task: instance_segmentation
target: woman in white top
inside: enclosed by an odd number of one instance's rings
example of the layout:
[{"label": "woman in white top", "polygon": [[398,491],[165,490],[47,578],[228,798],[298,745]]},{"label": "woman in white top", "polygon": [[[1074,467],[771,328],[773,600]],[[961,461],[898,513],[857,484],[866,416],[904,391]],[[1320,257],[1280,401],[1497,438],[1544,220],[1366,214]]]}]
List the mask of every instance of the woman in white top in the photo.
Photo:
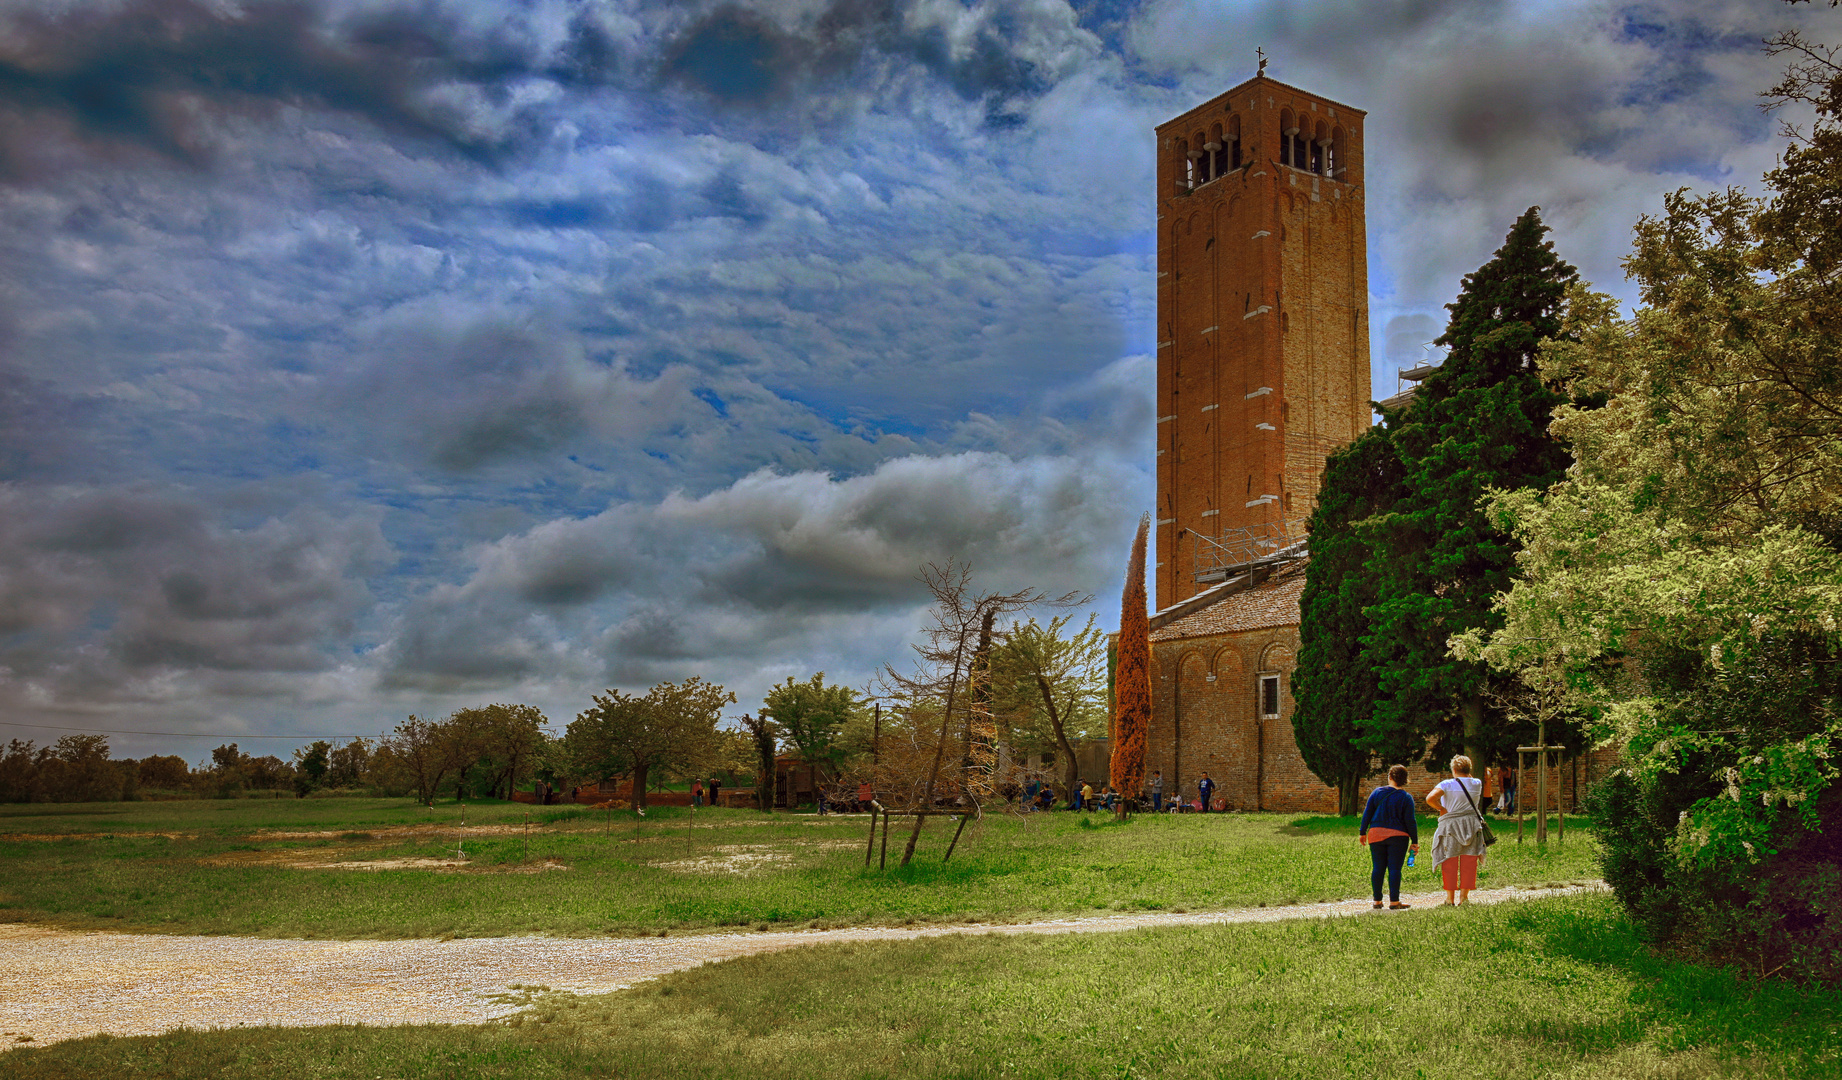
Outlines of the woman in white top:
[{"label": "woman in white top", "polygon": [[1432,844],[1430,861],[1440,869],[1447,898],[1444,904],[1452,906],[1456,892],[1460,903],[1468,903],[1468,893],[1475,888],[1478,866],[1486,852],[1479,811],[1484,784],[1472,776],[1472,761],[1461,754],[1451,760],[1450,767],[1455,776],[1440,783],[1426,795],[1426,800],[1440,815]]}]

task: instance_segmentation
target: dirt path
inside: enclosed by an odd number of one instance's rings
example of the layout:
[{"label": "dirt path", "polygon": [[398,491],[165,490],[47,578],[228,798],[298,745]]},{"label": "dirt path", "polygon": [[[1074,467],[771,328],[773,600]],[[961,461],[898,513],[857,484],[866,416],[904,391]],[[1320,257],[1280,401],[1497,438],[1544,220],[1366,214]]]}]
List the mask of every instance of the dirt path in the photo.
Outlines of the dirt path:
[{"label": "dirt path", "polygon": [[[1413,917],[1414,913],[1372,912],[1367,900],[1211,912],[1110,915],[1004,925],[963,925],[717,934],[655,939],[498,938],[385,941],[316,941],[77,932],[0,923],[0,1047],[43,1044],[95,1034],[144,1035],[181,1027],[210,1028],[263,1025],[478,1023],[521,1009],[525,996],[513,988],[537,986],[582,993],[607,992],[700,964],[824,942],[904,940],[955,933],[1088,933],[1140,928],[1340,916]],[[1597,884],[1549,889],[1479,890],[1473,902],[1491,903],[1603,889]],[[1443,900],[1442,893],[1406,897],[1419,911]]]}]

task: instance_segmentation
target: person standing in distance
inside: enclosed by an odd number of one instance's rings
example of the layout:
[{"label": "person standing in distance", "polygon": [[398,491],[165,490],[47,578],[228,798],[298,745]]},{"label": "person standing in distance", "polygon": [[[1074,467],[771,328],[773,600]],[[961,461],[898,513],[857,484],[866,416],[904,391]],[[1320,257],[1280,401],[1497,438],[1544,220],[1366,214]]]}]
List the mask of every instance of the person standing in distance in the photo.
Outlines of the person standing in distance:
[{"label": "person standing in distance", "polygon": [[1209,813],[1213,792],[1216,786],[1214,781],[1204,771],[1198,783],[1199,794],[1200,812]]},{"label": "person standing in distance", "polygon": [[1371,883],[1374,909],[1382,908],[1382,889],[1384,874],[1388,880],[1390,909],[1397,910],[1412,906],[1399,900],[1403,863],[1409,849],[1417,852],[1418,844],[1415,799],[1404,788],[1409,773],[1403,765],[1393,765],[1388,771],[1388,783],[1374,789],[1367,800],[1359,828],[1359,841],[1369,847],[1372,858]]},{"label": "person standing in distance", "polygon": [[1150,786],[1150,795],[1154,813],[1162,811],[1163,783],[1161,771],[1154,771]]},{"label": "person standing in distance", "polygon": [[1455,892],[1459,903],[1468,903],[1468,893],[1475,888],[1478,867],[1487,850],[1483,833],[1483,822],[1477,807],[1483,786],[1481,781],[1472,777],[1473,764],[1467,756],[1459,755],[1449,762],[1453,777],[1441,782],[1427,794],[1426,800],[1440,815],[1432,846],[1431,862],[1441,870],[1446,906],[1453,906]]}]

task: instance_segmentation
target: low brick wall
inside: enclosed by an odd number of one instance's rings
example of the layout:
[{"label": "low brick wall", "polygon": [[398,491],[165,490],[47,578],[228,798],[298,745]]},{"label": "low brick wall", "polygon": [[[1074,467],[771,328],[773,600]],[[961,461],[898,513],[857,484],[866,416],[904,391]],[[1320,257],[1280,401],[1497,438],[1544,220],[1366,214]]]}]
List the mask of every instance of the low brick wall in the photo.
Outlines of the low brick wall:
[{"label": "low brick wall", "polygon": [[[584,789],[572,800],[567,790],[552,793],[547,805],[596,805],[608,801],[631,802],[629,791],[624,788],[618,792],[610,793]],[[692,798],[689,792],[649,792],[646,797],[647,806],[692,806]],[[513,791],[513,802],[535,804],[539,801],[531,791]]]}]

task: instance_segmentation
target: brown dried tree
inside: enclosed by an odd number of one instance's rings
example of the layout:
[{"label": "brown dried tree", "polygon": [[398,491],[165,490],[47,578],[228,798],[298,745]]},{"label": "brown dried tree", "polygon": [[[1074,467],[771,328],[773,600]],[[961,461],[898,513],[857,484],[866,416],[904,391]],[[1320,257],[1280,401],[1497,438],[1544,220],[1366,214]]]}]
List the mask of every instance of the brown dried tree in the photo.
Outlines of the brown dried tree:
[{"label": "brown dried tree", "polygon": [[1143,786],[1146,736],[1151,717],[1149,624],[1145,575],[1146,553],[1150,514],[1142,515],[1133,547],[1124,590],[1115,673],[1114,736],[1110,761],[1110,782],[1116,791],[1135,797]]},{"label": "brown dried tree", "polygon": [[[921,807],[931,807],[941,787],[941,768],[954,721],[968,705],[966,700],[982,633],[988,633],[997,617],[1039,605],[1066,607],[1085,603],[1092,598],[1071,593],[1051,599],[1035,588],[1008,593],[978,593],[973,590],[970,567],[948,562],[944,567],[929,563],[919,576],[935,600],[924,642],[915,646],[918,659],[913,673],[905,675],[886,665],[883,681],[900,696],[916,702],[939,701],[939,727],[918,802]],[[900,862],[904,866],[911,862],[924,819],[917,815]]]}]

